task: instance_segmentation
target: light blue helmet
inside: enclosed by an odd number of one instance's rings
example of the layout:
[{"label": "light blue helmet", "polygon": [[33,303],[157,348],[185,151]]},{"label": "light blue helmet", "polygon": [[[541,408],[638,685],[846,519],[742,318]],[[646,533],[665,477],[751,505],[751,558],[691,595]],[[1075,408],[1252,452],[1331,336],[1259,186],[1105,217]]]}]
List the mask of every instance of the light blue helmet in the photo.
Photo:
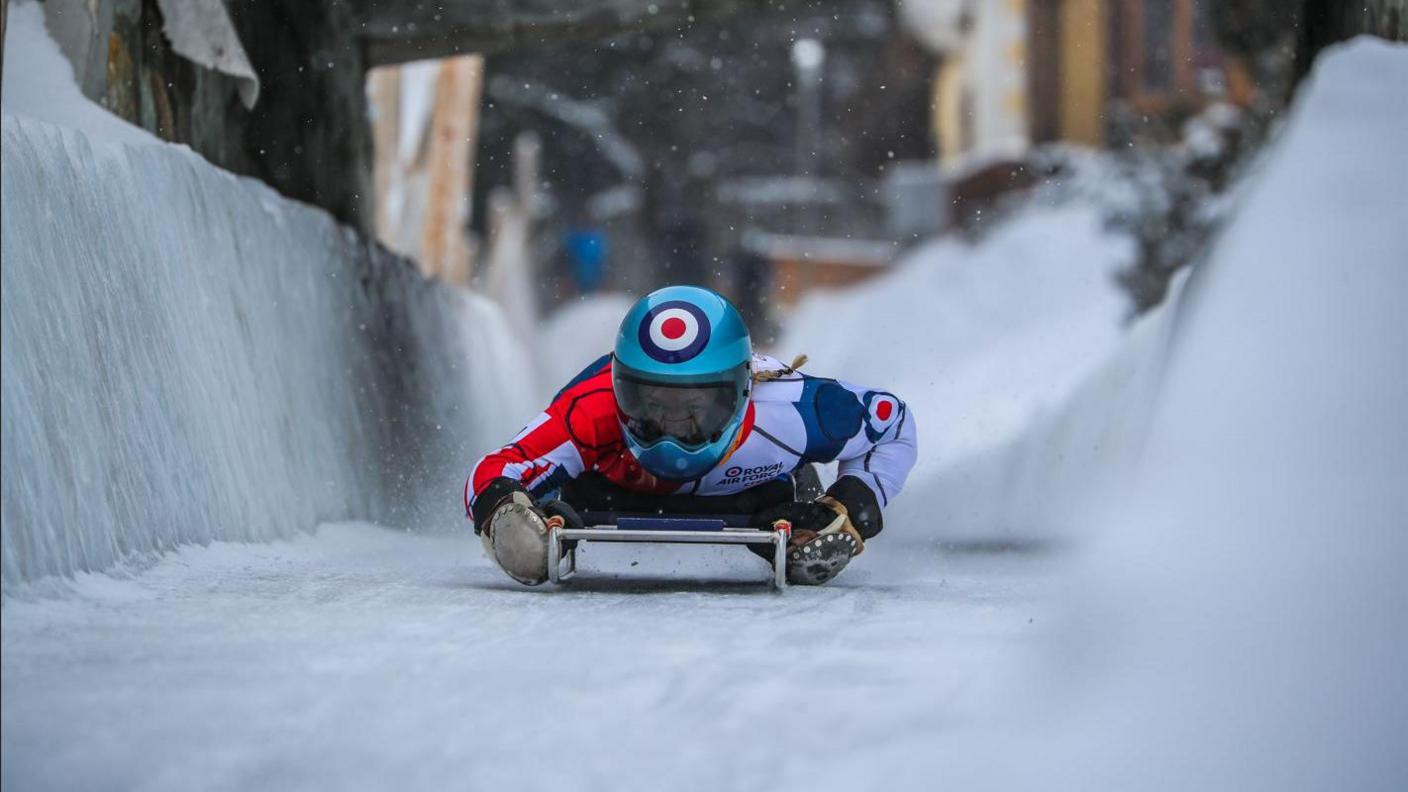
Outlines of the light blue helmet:
[{"label": "light blue helmet", "polygon": [[713,290],[692,286],[673,286],[660,289],[639,300],[628,312],[620,325],[613,356],[613,387],[626,446],[646,470],[659,477],[679,481],[693,480],[708,472],[727,455],[743,423],[751,387],[751,339],[740,314],[727,300]]}]

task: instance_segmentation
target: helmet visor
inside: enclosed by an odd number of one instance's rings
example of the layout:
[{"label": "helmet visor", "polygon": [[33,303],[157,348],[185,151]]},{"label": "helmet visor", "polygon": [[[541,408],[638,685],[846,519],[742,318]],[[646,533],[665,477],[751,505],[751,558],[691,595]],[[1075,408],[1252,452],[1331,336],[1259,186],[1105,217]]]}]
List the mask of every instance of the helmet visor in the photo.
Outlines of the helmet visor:
[{"label": "helmet visor", "polygon": [[746,365],[720,374],[706,381],[668,384],[650,380],[617,362],[613,366],[613,384],[620,420],[642,446],[650,446],[663,439],[671,439],[687,449],[697,449],[717,441],[734,422],[743,405],[749,373]]}]

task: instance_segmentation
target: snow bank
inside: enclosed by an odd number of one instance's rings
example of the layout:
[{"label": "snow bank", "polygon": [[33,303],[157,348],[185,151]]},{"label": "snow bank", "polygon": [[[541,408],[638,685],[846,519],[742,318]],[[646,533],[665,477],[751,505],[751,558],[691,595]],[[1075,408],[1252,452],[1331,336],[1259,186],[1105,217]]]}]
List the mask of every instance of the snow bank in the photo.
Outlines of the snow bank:
[{"label": "snow bank", "polygon": [[[1121,321],[1128,304],[1112,277],[1134,254],[1128,238],[1105,230],[1098,210],[1085,204],[1030,209],[975,246],[948,239],[932,243],[899,262],[895,273],[859,289],[807,298],[790,321],[774,351],[782,358],[805,352],[812,358],[807,371],[891,389],[908,401],[921,425],[921,456],[905,495],[893,505],[895,535],[926,539],[983,540],[1050,538],[1056,527],[1042,512],[1059,480],[1083,478],[1091,467],[1064,458],[1064,448],[1085,443],[1076,437],[1033,444],[1033,425],[1052,422],[1077,388],[1113,358],[1123,335]],[[1075,427],[1098,436],[1104,425]],[[1123,366],[1109,376],[1132,379]]]},{"label": "snow bank", "polygon": [[[1408,709],[1408,620],[1402,610],[1408,598],[1408,356],[1408,167],[1403,158],[1403,131],[1408,128],[1408,47],[1361,39],[1326,51],[1299,97],[1286,130],[1207,263],[1194,274],[1179,310],[1143,457],[1125,500],[1108,503],[1102,539],[1085,562],[1060,656],[1055,713],[1003,744],[1004,755],[1023,754],[1024,766],[992,786],[1147,789],[1403,789],[1408,782],[1403,737]],[[991,782],[993,752],[987,750],[967,771]]]},{"label": "snow bank", "polygon": [[1087,539],[1096,529],[1092,515],[1108,500],[1121,498],[1127,469],[1138,460],[1166,354],[1184,279],[1176,279],[1167,302],[1140,317],[1098,364],[1081,363],[1078,373],[1083,379],[1057,400],[1035,399],[1019,433],[1004,442],[974,452],[941,473],[921,479],[919,487],[926,497],[895,505],[916,519],[937,512],[942,518],[938,534],[947,540],[986,543],[1072,544]]},{"label": "snow bank", "polygon": [[159,144],[160,140],[145,130],[128,123],[87,99],[78,87],[70,64],[46,30],[43,8],[36,2],[21,0],[11,4],[6,24],[4,54],[5,64],[0,102],[4,115],[19,115],[83,131],[106,140],[137,144]]},{"label": "snow bank", "polygon": [[[3,590],[43,576],[107,568],[188,542],[281,538],[329,519],[370,519],[392,524],[460,525],[457,497],[467,463],[522,421],[532,384],[506,375],[517,348],[498,313],[485,302],[422,280],[405,262],[369,245],[319,211],[284,199],[262,185],[221,172],[186,149],[109,131],[120,122],[91,105],[54,109],[76,101],[47,70],[6,68],[0,242],[4,264],[0,378],[3,406]],[[6,60],[53,45],[34,27],[39,9],[25,3],[12,10]],[[28,78],[56,97],[48,117],[84,126],[88,134],[22,116],[37,94]]]},{"label": "snow bank", "polygon": [[[920,789],[940,776],[951,787],[980,789],[1403,789],[1408,781],[1402,737],[1408,725],[1408,616],[1408,409],[1408,170],[1402,136],[1408,125],[1408,47],[1363,38],[1327,51],[1301,94],[1284,133],[1245,191],[1210,256],[1170,298],[1121,338],[1099,288],[1048,294],[1035,275],[1044,266],[1072,266],[1071,249],[1101,237],[1072,219],[1039,245],[1043,213],[1024,215],[977,249],[935,246],[917,255],[894,277],[856,294],[810,301],[784,341],[785,350],[817,349],[817,370],[890,382],[917,407],[928,465],[896,507],[914,516],[898,522],[906,533],[976,538],[1066,535],[1083,527],[1084,548],[1067,574],[1071,589],[1050,632],[1051,652],[1026,681],[1009,681],[1000,725],[986,724],[936,748],[931,736],[896,739],[892,760],[871,762],[868,785]],[[948,517],[939,526],[916,521],[934,508]],[[960,385],[974,371],[994,374]]]}]

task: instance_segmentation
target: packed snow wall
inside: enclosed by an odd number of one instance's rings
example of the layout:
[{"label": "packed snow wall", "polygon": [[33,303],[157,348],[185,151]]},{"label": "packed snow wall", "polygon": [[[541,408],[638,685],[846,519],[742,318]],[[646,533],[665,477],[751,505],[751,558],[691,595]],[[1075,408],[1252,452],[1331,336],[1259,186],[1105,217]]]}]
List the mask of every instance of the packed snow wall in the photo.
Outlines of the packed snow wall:
[{"label": "packed snow wall", "polygon": [[[969,751],[945,778],[956,787],[1071,789],[1401,790],[1408,787],[1408,754],[1402,750],[1408,687],[1402,672],[1407,660],[1408,477],[1408,224],[1408,167],[1402,158],[1404,129],[1408,127],[1408,46],[1362,37],[1324,51],[1206,260],[1192,272],[1167,328],[1164,357],[1138,455],[1119,496],[1086,513],[1095,528],[1071,572],[1071,584],[1048,619],[1055,626],[1042,694],[1013,704],[1010,735]],[[1109,403],[1109,390],[1079,396]]]},{"label": "packed snow wall", "polygon": [[1121,335],[1117,347],[1099,351],[1075,369],[1078,385],[1059,385],[1054,399],[1033,398],[1018,433],[977,449],[950,466],[920,479],[930,501],[911,505],[917,520],[927,509],[941,518],[943,538],[956,543],[1034,545],[1068,545],[1086,540],[1095,529],[1093,517],[1106,503],[1124,498],[1125,472],[1141,458],[1149,415],[1156,402],[1171,333],[1179,311],[1185,280],[1178,278],[1164,303],[1147,313]]},{"label": "packed snow wall", "polygon": [[3,589],[49,575],[104,569],[187,542],[284,538],[328,520],[365,519],[405,527],[458,526],[458,493],[469,460],[513,428],[533,386],[510,374],[515,345],[496,309],[477,298],[423,280],[409,265],[340,226],[322,211],[286,200],[259,183],[230,176],[182,147],[111,142],[31,119],[9,116],[3,121],[3,365]]},{"label": "packed snow wall", "polygon": [[984,545],[1066,542],[1080,532],[1084,504],[1099,496],[1101,474],[1134,453],[1148,390],[1156,379],[1165,311],[1140,323],[1131,342],[1122,321],[1129,305],[1112,277],[1135,254],[1130,238],[1107,227],[1097,206],[1074,202],[1055,206],[1036,201],[975,245],[945,238],[920,247],[895,266],[893,273],[849,292],[813,295],[801,304],[776,348],[779,357],[810,353],[809,371],[888,388],[907,401],[919,426],[921,456],[902,494],[887,512],[887,541],[902,539]]}]

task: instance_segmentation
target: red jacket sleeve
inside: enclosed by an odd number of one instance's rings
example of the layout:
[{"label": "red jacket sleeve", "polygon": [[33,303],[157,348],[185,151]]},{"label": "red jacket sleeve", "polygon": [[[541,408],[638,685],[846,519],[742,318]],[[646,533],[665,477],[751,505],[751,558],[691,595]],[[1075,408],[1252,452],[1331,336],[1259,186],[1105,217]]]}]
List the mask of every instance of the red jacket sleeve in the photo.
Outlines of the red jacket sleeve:
[{"label": "red jacket sleeve", "polygon": [[495,480],[505,478],[516,482],[537,497],[559,487],[565,482],[592,468],[596,461],[596,422],[585,413],[597,411],[578,409],[580,403],[607,406],[608,399],[601,398],[611,389],[609,357],[595,363],[561,391],[545,411],[539,414],[506,445],[484,456],[473,467],[464,487],[464,504],[467,515],[471,514],[474,502]]}]

